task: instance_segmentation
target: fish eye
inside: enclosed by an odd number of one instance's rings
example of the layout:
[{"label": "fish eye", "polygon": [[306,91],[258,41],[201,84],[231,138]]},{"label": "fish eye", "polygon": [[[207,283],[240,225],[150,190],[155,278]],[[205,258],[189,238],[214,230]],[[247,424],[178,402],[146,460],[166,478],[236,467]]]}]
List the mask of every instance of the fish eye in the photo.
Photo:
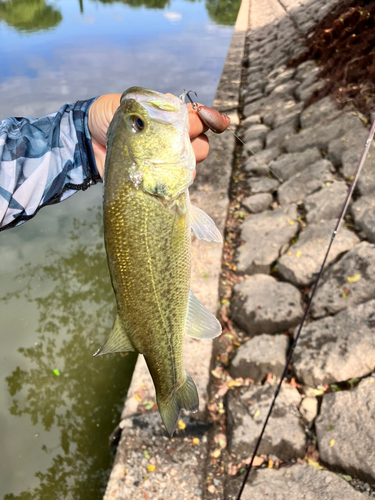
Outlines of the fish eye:
[{"label": "fish eye", "polygon": [[132,130],[135,132],[140,132],[144,130],[144,122],[141,118],[137,116],[133,116],[132,121]]}]

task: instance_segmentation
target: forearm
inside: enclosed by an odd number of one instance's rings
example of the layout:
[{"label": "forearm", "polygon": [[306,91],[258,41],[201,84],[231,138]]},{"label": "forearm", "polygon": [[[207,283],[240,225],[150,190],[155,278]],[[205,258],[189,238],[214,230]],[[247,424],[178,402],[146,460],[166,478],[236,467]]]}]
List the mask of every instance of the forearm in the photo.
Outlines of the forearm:
[{"label": "forearm", "polygon": [[88,112],[93,99],[72,104],[66,104],[55,114],[38,119],[22,118],[10,118],[0,122],[0,231],[20,224],[33,217],[41,207],[62,201],[79,190],[84,190],[101,180],[97,170],[87,122]]}]

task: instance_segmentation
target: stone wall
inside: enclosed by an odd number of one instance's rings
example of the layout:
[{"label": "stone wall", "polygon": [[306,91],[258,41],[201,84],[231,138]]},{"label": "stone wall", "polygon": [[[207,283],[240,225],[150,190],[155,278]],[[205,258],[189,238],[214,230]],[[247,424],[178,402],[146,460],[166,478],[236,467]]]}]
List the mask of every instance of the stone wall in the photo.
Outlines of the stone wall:
[{"label": "stone wall", "polygon": [[[238,189],[233,192],[245,211],[232,267],[234,286],[228,309],[239,339],[248,338],[239,348],[231,363],[230,374],[234,380],[254,379],[255,385],[231,389],[227,395],[227,416],[228,460],[224,499],[236,499],[244,465],[251,454],[275,390],[275,379],[280,376],[294,329],[301,320],[304,306],[320,267],[347,192],[348,187],[369,132],[369,125],[360,113],[350,108],[339,109],[332,97],[325,97],[306,108],[305,103],[324,83],[319,77],[319,69],[314,61],[307,61],[296,67],[287,66],[288,61],[305,51],[304,38],[310,28],[324,17],[337,2],[320,1],[269,0],[251,3],[249,32],[247,40],[248,59],[242,87],[243,119],[238,130],[244,142],[238,174]],[[245,500],[266,498],[357,499],[374,494],[375,474],[374,393],[375,377],[375,147],[373,143],[344,223],[334,241],[323,278],[318,288],[309,319],[303,330],[289,372],[288,381],[282,388],[259,450],[264,466],[282,463],[295,466],[277,470],[257,469],[241,497]]]}]

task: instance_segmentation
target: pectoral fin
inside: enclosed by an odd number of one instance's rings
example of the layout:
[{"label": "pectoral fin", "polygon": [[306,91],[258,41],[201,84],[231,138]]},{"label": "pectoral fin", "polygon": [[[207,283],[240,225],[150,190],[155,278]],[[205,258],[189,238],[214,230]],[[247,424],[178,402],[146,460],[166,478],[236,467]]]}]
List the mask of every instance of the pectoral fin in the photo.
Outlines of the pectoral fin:
[{"label": "pectoral fin", "polygon": [[135,351],[126,333],[125,329],[121,320],[118,314],[117,315],[112,330],[107,340],[102,347],[97,350],[93,356],[97,356],[109,353]]},{"label": "pectoral fin", "polygon": [[186,321],[186,334],[193,338],[200,339],[213,339],[220,335],[222,330],[220,323],[216,317],[206,308],[202,304],[194,295],[191,290],[189,294],[188,311]]},{"label": "pectoral fin", "polygon": [[214,222],[205,212],[191,204],[191,225],[196,237],[199,239],[207,241],[222,242],[222,236],[220,232],[216,226]]}]

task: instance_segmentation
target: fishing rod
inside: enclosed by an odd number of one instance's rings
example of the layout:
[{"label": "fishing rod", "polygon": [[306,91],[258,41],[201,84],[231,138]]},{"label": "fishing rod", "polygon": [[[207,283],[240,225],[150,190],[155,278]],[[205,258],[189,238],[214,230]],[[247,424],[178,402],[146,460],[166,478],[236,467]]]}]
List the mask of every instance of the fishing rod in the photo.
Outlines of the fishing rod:
[{"label": "fishing rod", "polygon": [[298,328],[297,333],[294,337],[280,380],[275,391],[274,396],[255,446],[250,463],[247,467],[245,475],[236,500],[240,500],[245,486],[253,467],[253,463],[256,456],[264,433],[282,385],[287,373],[296,345],[298,341],[305,321],[309,312],[314,295],[321,277],[331,248],[334,240],[339,230],[345,215],[355,187],[364,164],[375,133],[375,119],[365,144],[346,197],[341,210],[338,220],[332,233],[330,241],[322,263],[316,280],[313,286],[311,294],[309,299],[301,322]]}]

